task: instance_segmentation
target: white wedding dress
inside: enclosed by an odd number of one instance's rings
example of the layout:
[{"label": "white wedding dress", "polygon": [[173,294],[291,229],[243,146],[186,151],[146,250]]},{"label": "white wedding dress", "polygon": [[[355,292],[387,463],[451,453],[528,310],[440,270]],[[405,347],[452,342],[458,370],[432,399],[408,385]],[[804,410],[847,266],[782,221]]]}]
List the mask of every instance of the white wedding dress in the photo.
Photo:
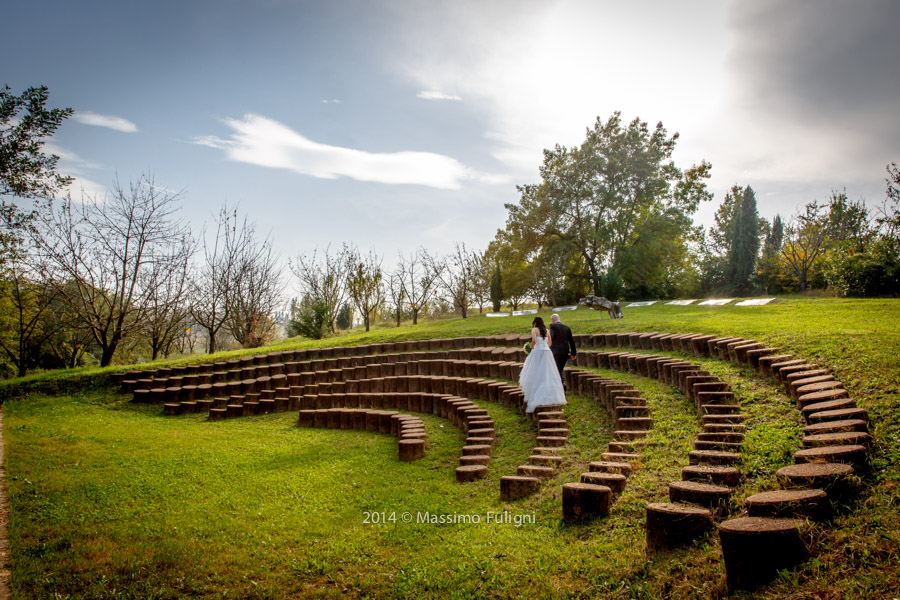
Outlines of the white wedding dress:
[{"label": "white wedding dress", "polygon": [[565,394],[555,360],[545,338],[539,337],[531,351],[527,356],[520,374],[519,381],[520,386],[524,393],[527,408],[526,412],[531,413],[539,406],[566,404]]}]

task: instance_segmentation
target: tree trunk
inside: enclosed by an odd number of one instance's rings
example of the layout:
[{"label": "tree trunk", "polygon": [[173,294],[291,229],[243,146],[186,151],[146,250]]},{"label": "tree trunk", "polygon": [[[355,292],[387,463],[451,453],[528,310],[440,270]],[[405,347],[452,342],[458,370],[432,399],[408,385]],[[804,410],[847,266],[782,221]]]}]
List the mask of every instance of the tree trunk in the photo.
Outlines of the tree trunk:
[{"label": "tree trunk", "polygon": [[364,318],[365,327],[365,331],[369,333],[370,324],[370,320],[368,314],[366,314]]},{"label": "tree trunk", "polygon": [[117,346],[116,342],[110,344],[104,348],[101,355],[100,367],[105,367],[110,365]]},{"label": "tree trunk", "polygon": [[216,336],[214,332],[209,331],[208,334],[209,338],[208,347],[208,354],[212,354],[216,352]]},{"label": "tree trunk", "polygon": [[414,309],[413,312],[413,325],[417,325],[418,310]]}]

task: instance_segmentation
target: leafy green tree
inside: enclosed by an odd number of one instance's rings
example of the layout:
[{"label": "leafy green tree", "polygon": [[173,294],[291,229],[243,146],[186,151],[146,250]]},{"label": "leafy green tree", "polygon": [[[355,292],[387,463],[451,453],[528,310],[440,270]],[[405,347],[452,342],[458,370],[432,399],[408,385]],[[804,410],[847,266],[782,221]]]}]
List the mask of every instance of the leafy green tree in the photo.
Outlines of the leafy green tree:
[{"label": "leafy green tree", "polygon": [[766,234],[761,255],[757,267],[757,281],[766,294],[779,293],[784,290],[784,271],[782,267],[781,252],[784,236],[784,227],[780,215],[776,215]]},{"label": "leafy green tree", "polygon": [[728,258],[728,280],[733,293],[740,295],[745,295],[749,293],[751,286],[751,278],[755,271],[759,248],[759,219],[756,205],[755,192],[748,186],[742,190],[739,204],[734,214]]},{"label": "leafy green tree", "polygon": [[490,298],[492,305],[493,312],[499,312],[501,307],[503,296],[502,276],[499,263],[496,262],[491,280],[490,289]]},{"label": "leafy green tree", "polygon": [[619,268],[619,254],[632,244],[639,232],[638,228],[648,213],[672,210],[689,216],[695,212],[700,201],[711,198],[705,184],[711,166],[705,162],[683,171],[670,160],[679,134],[670,135],[660,122],[652,131],[640,118],[624,126],[618,111],[604,123],[599,117],[580,147],[567,148],[559,145],[544,152],[540,184],[520,186],[521,199],[517,205],[508,205],[508,230],[525,234],[526,242],[535,237],[542,243],[551,238],[571,242],[584,260],[594,294],[601,294],[601,273],[609,266]]},{"label": "leafy green tree", "polygon": [[800,293],[805,292],[807,288],[810,270],[821,256],[823,252],[828,231],[827,215],[823,213],[822,207],[816,200],[807,204],[801,212],[795,215],[785,229],[785,235],[781,250],[782,257],[793,271]]},{"label": "leafy green tree", "polygon": [[291,318],[288,325],[288,335],[292,337],[300,335],[313,339],[323,339],[330,328],[328,321],[331,310],[329,305],[325,302],[318,300],[307,293],[299,303],[294,299],[290,305]]},{"label": "leafy green tree", "polygon": [[345,330],[352,328],[353,322],[353,311],[352,307],[349,303],[345,303],[339,310],[335,322],[336,326],[340,329]]},{"label": "leafy green tree", "polygon": [[347,282],[349,296],[362,317],[364,322],[366,331],[369,331],[371,318],[385,301],[385,292],[383,282],[383,272],[381,266],[381,259],[372,251],[366,257],[361,257],[357,254],[354,255],[349,271]]}]

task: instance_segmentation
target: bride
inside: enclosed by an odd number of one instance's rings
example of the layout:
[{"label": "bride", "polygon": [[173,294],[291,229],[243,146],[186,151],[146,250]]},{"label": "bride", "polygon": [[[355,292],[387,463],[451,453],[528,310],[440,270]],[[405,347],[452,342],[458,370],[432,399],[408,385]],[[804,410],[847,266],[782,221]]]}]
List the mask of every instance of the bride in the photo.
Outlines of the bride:
[{"label": "bride", "polygon": [[539,406],[566,404],[565,393],[560,380],[559,373],[550,346],[552,342],[551,334],[540,317],[536,317],[533,322],[532,337],[532,350],[527,356],[519,377],[520,386],[524,393],[526,404],[526,412],[531,413]]}]

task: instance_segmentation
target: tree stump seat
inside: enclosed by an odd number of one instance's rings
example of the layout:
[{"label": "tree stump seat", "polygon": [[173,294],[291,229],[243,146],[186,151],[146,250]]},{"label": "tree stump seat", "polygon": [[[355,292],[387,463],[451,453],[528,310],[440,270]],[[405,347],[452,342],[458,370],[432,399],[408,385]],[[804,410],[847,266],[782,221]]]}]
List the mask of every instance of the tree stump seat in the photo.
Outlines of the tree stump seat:
[{"label": "tree stump seat", "polygon": [[689,452],[689,463],[692,465],[720,465],[731,466],[740,463],[742,459],[741,454],[733,452],[706,450],[694,450]]},{"label": "tree stump seat", "polygon": [[632,471],[631,463],[618,461],[595,461],[589,463],[588,467],[590,472],[599,472],[616,473],[624,475],[627,477]]},{"label": "tree stump seat", "polygon": [[668,487],[670,501],[674,503],[685,503],[696,504],[712,510],[723,506],[729,502],[731,494],[731,488],[724,486],[692,480],[683,480],[670,483]]},{"label": "tree stump seat", "polygon": [[716,485],[734,487],[740,483],[741,476],[739,470],[730,466],[696,464],[698,465],[690,465],[682,468],[682,479],[686,481],[694,481],[714,484]]},{"label": "tree stump seat", "polygon": [[580,479],[580,483],[585,483],[599,485],[608,487],[612,491],[613,495],[619,495],[624,491],[627,479],[625,475],[617,473],[594,471],[590,471],[581,474]]},{"label": "tree stump seat", "polygon": [[789,569],[808,559],[808,552],[803,536],[805,529],[803,522],[793,519],[780,519],[760,517],[745,517],[725,521],[719,525],[719,533],[726,570],[727,581],[730,589],[744,589],[753,590],[770,581],[780,570]]},{"label": "tree stump seat", "polygon": [[581,522],[607,515],[612,501],[612,491],[609,487],[585,483],[565,483],[562,489],[562,514],[564,522]]},{"label": "tree stump seat", "polygon": [[458,482],[470,482],[485,477],[488,471],[487,465],[479,464],[472,465],[462,465],[456,468],[455,475]]},{"label": "tree stump seat", "polygon": [[807,518],[814,520],[826,520],[830,515],[831,511],[830,502],[827,494],[824,490],[811,488],[812,489],[793,489],[769,491],[755,494],[745,499],[745,506],[750,517]]},{"label": "tree stump seat", "polygon": [[500,482],[500,492],[502,501],[514,501],[532,494],[536,492],[540,486],[540,481],[537,477],[523,476],[502,476]]},{"label": "tree stump seat", "polygon": [[708,509],[691,504],[671,503],[651,503],[646,506],[646,537],[647,551],[652,552],[671,549],[689,544],[706,535],[712,530],[713,524],[712,513]]}]

